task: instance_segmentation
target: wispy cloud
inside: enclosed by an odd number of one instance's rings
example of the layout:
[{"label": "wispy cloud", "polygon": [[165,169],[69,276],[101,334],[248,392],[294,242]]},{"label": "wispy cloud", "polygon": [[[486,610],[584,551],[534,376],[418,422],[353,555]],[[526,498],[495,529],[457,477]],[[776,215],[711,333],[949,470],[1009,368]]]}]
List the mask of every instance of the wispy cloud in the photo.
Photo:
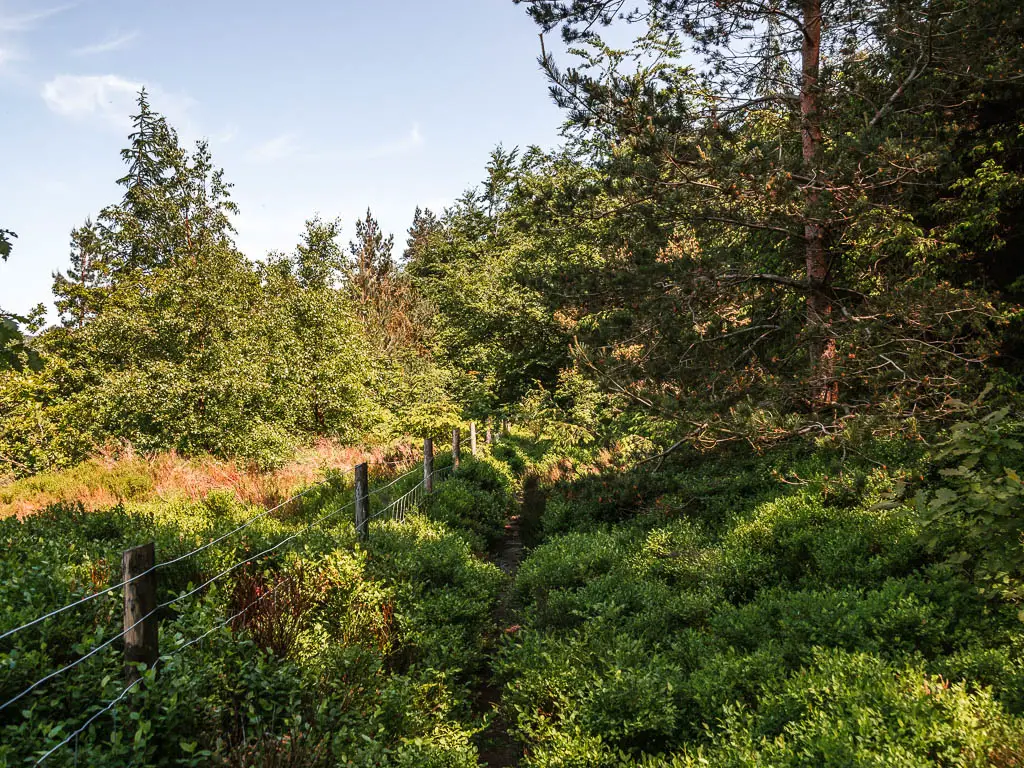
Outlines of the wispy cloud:
[{"label": "wispy cloud", "polygon": [[424,145],[425,141],[418,124],[414,123],[410,131],[405,137],[378,145],[367,150],[362,156],[374,159],[402,155],[412,152]]},{"label": "wispy cloud", "polygon": [[[109,126],[122,129],[129,125],[130,115],[134,113],[136,96],[144,84],[116,75],[58,75],[44,85],[41,94],[44,101],[53,112],[69,119],[84,120],[96,120]],[[168,117],[174,125],[180,126],[187,118],[186,113],[192,101],[188,98],[169,94],[154,86],[147,85],[155,109]]]},{"label": "wispy cloud", "polygon": [[122,49],[139,37],[139,31],[133,31],[128,33],[115,36],[102,42],[77,48],[72,51],[72,54],[78,56],[86,56],[102,54]]},{"label": "wispy cloud", "polygon": [[58,115],[74,119],[97,118],[120,127],[124,125],[132,112],[135,97],[143,84],[114,75],[85,76],[71,75],[60,75],[50,80],[43,86],[42,97],[49,108]]},{"label": "wispy cloud", "polygon": [[221,130],[212,134],[208,137],[211,143],[216,144],[227,144],[234,141],[239,134],[239,130],[236,124],[228,124]]},{"label": "wispy cloud", "polygon": [[31,29],[44,20],[74,7],[77,3],[70,3],[23,13],[6,13],[0,12],[0,32],[19,32]]},{"label": "wispy cloud", "polygon": [[271,162],[294,156],[298,153],[299,148],[294,133],[285,133],[263,142],[253,147],[248,153],[249,159],[256,162]]},{"label": "wispy cloud", "polygon": [[308,150],[302,146],[294,132],[287,132],[269,139],[250,148],[246,154],[249,161],[256,163],[270,163],[287,159],[299,163],[346,162],[356,162],[362,160],[374,160],[405,155],[415,151],[426,143],[418,124],[414,124],[406,135],[368,147],[319,150]]}]

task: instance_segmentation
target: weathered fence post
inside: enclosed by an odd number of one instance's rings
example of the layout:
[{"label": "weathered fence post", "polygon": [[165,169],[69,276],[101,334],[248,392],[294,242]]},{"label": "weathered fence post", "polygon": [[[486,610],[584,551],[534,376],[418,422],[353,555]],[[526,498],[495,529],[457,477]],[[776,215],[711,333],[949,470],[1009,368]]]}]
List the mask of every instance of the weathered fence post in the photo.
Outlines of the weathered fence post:
[{"label": "weathered fence post", "polygon": [[489,445],[493,444],[494,440],[493,429],[493,418],[489,416],[487,420],[486,437],[486,443]]},{"label": "weathered fence post", "polygon": [[461,459],[461,437],[460,428],[457,427],[453,429],[452,438],[453,469],[457,469],[460,465]]},{"label": "weathered fence post", "polygon": [[157,606],[155,560],[155,543],[151,542],[125,551],[122,556],[123,579],[126,583],[124,593],[124,644],[125,676],[128,683],[133,683],[141,676],[135,664],[144,663],[151,669],[159,657],[158,624],[155,613]]},{"label": "weathered fence post", "polygon": [[477,455],[477,437],[476,422],[474,421],[470,423],[470,438],[471,452],[474,457]]},{"label": "weathered fence post", "polygon": [[424,440],[424,458],[423,462],[424,468],[424,491],[428,494],[432,492],[433,488],[433,449],[432,438],[426,437]]},{"label": "weathered fence post", "polygon": [[364,462],[354,467],[355,475],[355,525],[358,538],[364,542],[368,537],[369,529],[368,465]]},{"label": "weathered fence post", "polygon": [[506,417],[502,419],[501,436],[508,436],[510,427],[509,426],[509,421]]}]

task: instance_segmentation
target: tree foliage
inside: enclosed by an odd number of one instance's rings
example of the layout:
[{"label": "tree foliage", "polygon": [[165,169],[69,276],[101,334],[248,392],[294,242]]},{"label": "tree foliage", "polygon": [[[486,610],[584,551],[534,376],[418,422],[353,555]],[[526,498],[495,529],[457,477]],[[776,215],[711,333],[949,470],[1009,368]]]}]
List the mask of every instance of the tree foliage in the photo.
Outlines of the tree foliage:
[{"label": "tree foliage", "polygon": [[[73,462],[103,443],[126,442],[143,451],[172,449],[189,454],[205,452],[246,458],[262,466],[285,460],[299,443],[319,437],[392,439],[410,429],[422,434],[450,424],[459,416],[447,388],[448,377],[424,356],[416,318],[421,310],[391,252],[392,238],[385,237],[370,213],[356,225],[356,243],[342,249],[340,220],[309,219],[295,251],[252,262],[234,246],[230,188],[203,141],[187,152],[164,117],[155,112],[143,90],[123,160],[123,198],[71,233],[70,268],[53,276],[61,324],[42,333],[35,342],[47,364],[37,373],[6,377],[0,390],[1,455],[17,473]],[[12,363],[29,358],[12,346]]]},{"label": "tree foliage", "polygon": [[[546,51],[540,60],[566,118],[566,147],[549,155],[495,150],[481,191],[468,193],[445,214],[433,240],[419,231],[410,270],[439,310],[441,349],[462,369],[475,371],[498,402],[511,402],[535,380],[550,388],[566,366],[584,371],[607,392],[610,413],[631,409],[713,440],[751,431],[780,435],[810,427],[833,432],[855,412],[942,418],[964,391],[979,391],[995,367],[1013,369],[1018,268],[1009,257],[1020,238],[1013,219],[1022,202],[1020,7],[1007,2],[752,3],[661,0],[637,6],[619,0],[527,1],[543,30],[562,29],[573,65],[564,68]],[[619,50],[603,42],[598,32],[612,23],[640,32],[634,46]],[[481,294],[501,301],[489,312],[469,300]],[[529,363],[508,353],[530,343]],[[803,414],[792,428],[782,426],[791,414]]]}]

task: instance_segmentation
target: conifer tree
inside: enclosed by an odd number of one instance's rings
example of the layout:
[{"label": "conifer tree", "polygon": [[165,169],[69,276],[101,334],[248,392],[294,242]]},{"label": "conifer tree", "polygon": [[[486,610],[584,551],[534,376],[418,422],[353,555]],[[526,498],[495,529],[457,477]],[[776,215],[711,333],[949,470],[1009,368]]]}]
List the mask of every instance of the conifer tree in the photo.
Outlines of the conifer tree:
[{"label": "conifer tree", "polygon": [[[688,307],[707,306],[708,316],[696,326],[722,330],[722,342],[702,339],[695,349],[734,349],[732,340],[760,327],[753,343],[743,344],[723,368],[756,363],[759,380],[800,379],[805,404],[816,410],[857,407],[877,395],[860,392],[840,401],[839,380],[878,383],[881,370],[898,389],[935,392],[934,381],[948,381],[950,395],[962,382],[928,367],[943,357],[975,365],[986,342],[980,306],[937,278],[936,260],[955,258],[961,247],[944,234],[974,227],[934,227],[943,203],[921,204],[931,190],[948,189],[956,198],[981,180],[955,181],[951,144],[986,118],[968,112],[988,80],[1010,84],[1021,66],[1020,6],[998,0],[885,1],[749,0],[519,0],[546,31],[561,27],[564,39],[580,44],[581,65],[562,71],[549,54],[541,53],[556,101],[567,110],[576,145],[605,173],[628,250],[640,263],[695,236],[700,247],[676,258],[680,270],[699,252],[700,267],[650,284],[651,295],[665,299],[666,289],[686,295]],[[616,51],[599,40],[599,27],[621,21],[637,24],[643,35],[634,51]],[[975,76],[968,55],[973,46],[986,51],[985,75]],[[801,375],[789,350],[801,349]],[[792,311],[798,300],[803,308],[799,323]],[[921,359],[921,349],[932,349],[932,360]],[[964,323],[949,323],[951,309]],[[864,367],[851,372],[852,359]]]},{"label": "conifer tree", "polygon": [[214,167],[207,143],[200,140],[191,155],[180,146],[177,134],[163,116],[153,110],[144,88],[138,96],[138,113],[132,117],[133,130],[129,137],[131,144],[120,152],[128,170],[117,182],[126,190],[120,203],[105,208],[99,215],[99,225],[111,276],[135,270],[145,273],[179,262],[195,261],[205,249],[212,247],[232,247],[233,226],[230,217],[237,213],[237,207],[230,198],[231,185],[224,180],[223,171]]},{"label": "conifer tree", "polygon": [[100,309],[103,295],[108,287],[107,266],[102,253],[103,241],[101,232],[91,219],[87,219],[83,226],[71,231],[71,242],[70,265],[65,274],[58,272],[54,274],[53,292],[56,297],[56,305],[65,326],[81,329]]},{"label": "conifer tree", "polygon": [[347,267],[347,277],[350,290],[360,305],[364,316],[373,309],[377,309],[381,306],[388,281],[394,275],[396,267],[393,257],[394,239],[393,235],[385,236],[371,210],[367,209],[366,217],[356,222],[356,239],[349,244],[349,259]]},{"label": "conifer tree", "polygon": [[405,249],[401,258],[405,264],[423,260],[431,238],[437,231],[439,226],[437,216],[428,208],[424,210],[417,206],[415,210],[412,223],[409,229]]}]

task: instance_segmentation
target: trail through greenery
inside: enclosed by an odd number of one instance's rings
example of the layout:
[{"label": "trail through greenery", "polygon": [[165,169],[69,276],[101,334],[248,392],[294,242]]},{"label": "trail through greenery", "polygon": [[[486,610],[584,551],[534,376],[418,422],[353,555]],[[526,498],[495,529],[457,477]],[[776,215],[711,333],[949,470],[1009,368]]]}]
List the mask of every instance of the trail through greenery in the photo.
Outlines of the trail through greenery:
[{"label": "trail through greenery", "polygon": [[[1024,128],[1024,6],[1017,0],[505,0],[523,6],[542,34],[540,68],[565,119],[558,147],[494,147],[466,191],[440,210],[413,210],[404,248],[368,211],[351,220],[311,215],[288,252],[242,253],[232,185],[203,140],[186,147],[149,92],[141,89],[123,150],[109,160],[118,195],[69,234],[69,261],[54,277],[55,312],[0,313],[0,632],[79,599],[87,603],[0,640],[0,703],[43,681],[0,712],[0,767],[30,764],[96,718],[51,764],[104,766],[522,766],[526,768],[830,768],[1018,766],[1024,764]],[[317,521],[350,500],[349,470],[274,515],[261,503],[340,469],[339,455],[374,456],[372,482],[383,481],[430,437],[438,446],[475,426],[479,450],[402,521],[374,520],[368,541],[357,541],[349,517]],[[162,662],[127,691],[118,654],[119,609],[116,589],[120,551],[152,539],[168,564],[159,586]],[[0,221],[0,269],[19,256],[20,222]],[[246,568],[223,570],[280,543],[281,551]]]},{"label": "trail through greenery", "polygon": [[478,737],[477,742],[480,746],[480,762],[492,768],[503,766],[518,766],[523,747],[509,733],[510,726],[499,706],[502,694],[502,686],[496,681],[493,666],[501,637],[519,631],[515,621],[517,613],[512,584],[524,554],[524,549],[520,533],[520,514],[510,516],[505,526],[505,532],[492,558],[509,580],[499,597],[493,618],[494,624],[489,641],[492,658],[487,677],[476,694],[476,708],[486,720],[487,726]]}]

